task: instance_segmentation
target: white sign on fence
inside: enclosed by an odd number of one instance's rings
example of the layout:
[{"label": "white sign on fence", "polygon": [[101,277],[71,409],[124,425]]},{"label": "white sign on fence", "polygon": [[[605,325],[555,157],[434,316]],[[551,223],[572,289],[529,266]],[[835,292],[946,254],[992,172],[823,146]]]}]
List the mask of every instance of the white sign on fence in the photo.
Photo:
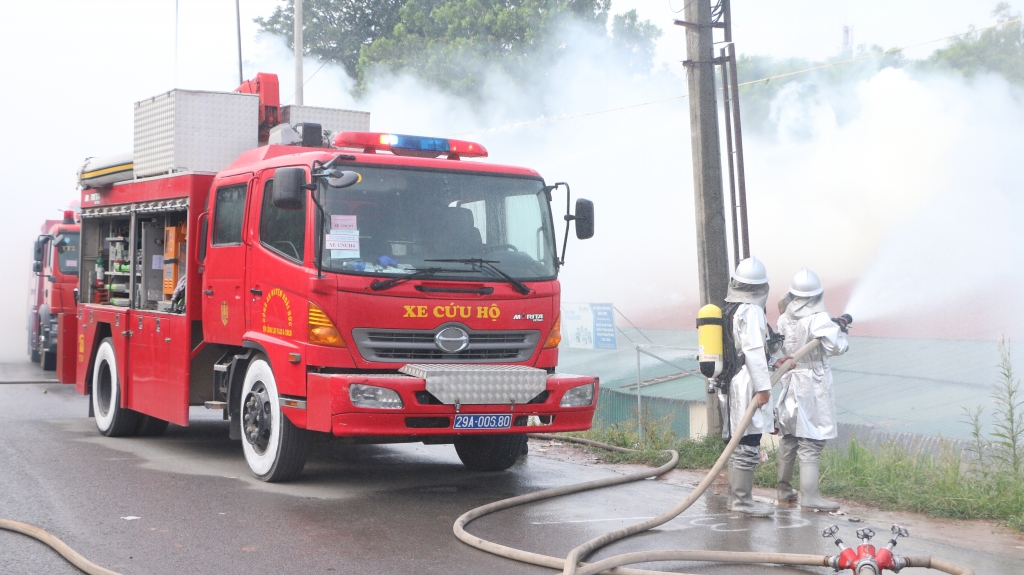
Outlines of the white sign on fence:
[{"label": "white sign on fence", "polygon": [[571,348],[613,350],[617,350],[613,312],[613,305],[609,303],[581,303],[561,302],[561,331],[564,344]]}]

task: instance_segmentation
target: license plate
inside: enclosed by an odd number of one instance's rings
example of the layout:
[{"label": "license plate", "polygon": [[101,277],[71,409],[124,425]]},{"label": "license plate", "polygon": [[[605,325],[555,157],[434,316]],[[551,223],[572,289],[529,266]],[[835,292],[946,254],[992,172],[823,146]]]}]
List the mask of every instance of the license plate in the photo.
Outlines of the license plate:
[{"label": "license plate", "polygon": [[454,422],[454,429],[510,429],[512,421],[512,416],[507,414],[496,415],[466,414],[464,415],[456,415]]}]

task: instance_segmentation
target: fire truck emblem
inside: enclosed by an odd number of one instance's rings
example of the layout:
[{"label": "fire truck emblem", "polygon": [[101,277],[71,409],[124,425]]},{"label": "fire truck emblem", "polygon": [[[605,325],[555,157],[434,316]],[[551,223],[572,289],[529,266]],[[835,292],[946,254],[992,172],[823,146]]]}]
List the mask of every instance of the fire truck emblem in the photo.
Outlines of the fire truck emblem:
[{"label": "fire truck emblem", "polygon": [[465,349],[469,344],[469,337],[466,331],[460,328],[452,326],[446,328],[435,335],[435,345],[442,351],[448,353],[457,353]]},{"label": "fire truck emblem", "polygon": [[220,307],[222,324],[225,326],[227,325],[229,316],[229,310],[228,305],[226,301],[222,301]]}]

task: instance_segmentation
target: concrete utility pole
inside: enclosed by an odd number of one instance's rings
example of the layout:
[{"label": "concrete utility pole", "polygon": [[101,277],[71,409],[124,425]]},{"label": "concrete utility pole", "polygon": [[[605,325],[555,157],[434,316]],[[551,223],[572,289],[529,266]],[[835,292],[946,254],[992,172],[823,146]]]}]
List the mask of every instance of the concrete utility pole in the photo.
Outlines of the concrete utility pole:
[{"label": "concrete utility pole", "polygon": [[242,63],[242,49],[240,23],[240,11],[239,0],[236,0],[236,22],[238,62],[238,66],[239,86],[244,82]]},{"label": "concrete utility pole", "polygon": [[302,62],[303,54],[303,17],[302,0],[294,0],[294,44],[295,66],[295,105],[303,105],[303,66]]},{"label": "concrete utility pole", "polygon": [[[722,307],[730,276],[723,191],[721,153],[717,112],[711,0],[691,0],[686,6],[684,15],[686,19],[688,88],[690,108],[691,140],[693,168],[699,284],[701,305],[711,303]],[[708,434],[720,436],[722,425],[716,394],[706,394]]]}]

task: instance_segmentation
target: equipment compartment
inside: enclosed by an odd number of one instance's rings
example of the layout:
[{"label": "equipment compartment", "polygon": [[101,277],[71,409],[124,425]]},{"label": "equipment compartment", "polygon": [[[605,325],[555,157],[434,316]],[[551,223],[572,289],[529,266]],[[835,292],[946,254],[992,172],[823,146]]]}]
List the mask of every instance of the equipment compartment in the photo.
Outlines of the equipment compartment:
[{"label": "equipment compartment", "polygon": [[185,312],[185,295],[183,277],[180,271],[186,269],[187,246],[185,238],[187,211],[173,208],[162,211],[124,205],[117,213],[82,218],[82,265],[80,302],[181,314]]}]

